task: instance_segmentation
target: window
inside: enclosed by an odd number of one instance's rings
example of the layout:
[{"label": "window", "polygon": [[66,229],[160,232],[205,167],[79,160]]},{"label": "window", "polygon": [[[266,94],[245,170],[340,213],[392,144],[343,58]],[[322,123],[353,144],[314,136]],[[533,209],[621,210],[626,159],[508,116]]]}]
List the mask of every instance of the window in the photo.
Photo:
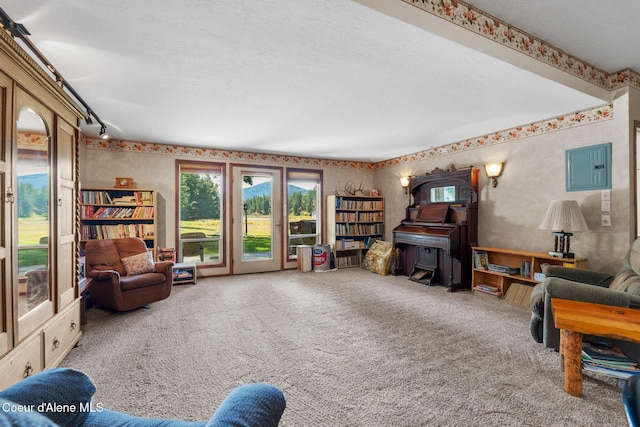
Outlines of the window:
[{"label": "window", "polygon": [[321,193],[322,171],[288,169],[287,174],[287,201],[288,259],[297,259],[297,245],[314,245],[320,242],[321,230],[321,223],[319,216],[321,209]]},{"label": "window", "polygon": [[192,262],[208,264],[223,264],[223,232],[225,228],[223,223],[224,201],[223,193],[224,183],[224,165],[214,163],[178,161],[179,196],[178,209],[178,239],[177,262]]}]

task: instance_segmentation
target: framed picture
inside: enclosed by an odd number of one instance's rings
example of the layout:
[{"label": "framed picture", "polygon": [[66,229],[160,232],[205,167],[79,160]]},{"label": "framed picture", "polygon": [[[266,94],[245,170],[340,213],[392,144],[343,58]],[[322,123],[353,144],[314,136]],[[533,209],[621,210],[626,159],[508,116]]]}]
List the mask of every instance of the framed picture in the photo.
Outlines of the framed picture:
[{"label": "framed picture", "polygon": [[379,189],[377,188],[372,188],[370,192],[370,195],[373,196],[379,196]]}]

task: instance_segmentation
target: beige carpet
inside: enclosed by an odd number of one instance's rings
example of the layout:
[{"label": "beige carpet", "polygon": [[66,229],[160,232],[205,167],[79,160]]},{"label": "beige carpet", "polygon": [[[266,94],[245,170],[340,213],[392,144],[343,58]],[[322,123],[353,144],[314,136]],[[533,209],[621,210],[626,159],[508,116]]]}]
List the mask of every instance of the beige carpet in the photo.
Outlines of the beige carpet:
[{"label": "beige carpet", "polygon": [[79,344],[61,364],[85,371],[92,377],[99,390],[94,400],[108,407],[145,416],[206,419],[232,387],[245,382],[265,381],[282,388],[288,403],[281,426],[622,426],[626,424],[617,381],[596,375],[585,376],[583,399],[564,394],[558,354],[534,342],[528,332],[529,310],[467,292],[447,293],[445,288],[425,286],[402,277],[382,276],[357,268],[321,273],[302,273],[294,271],[205,279],[194,285],[175,286],[170,299],[127,313],[113,313],[95,308],[88,310],[88,323]]}]

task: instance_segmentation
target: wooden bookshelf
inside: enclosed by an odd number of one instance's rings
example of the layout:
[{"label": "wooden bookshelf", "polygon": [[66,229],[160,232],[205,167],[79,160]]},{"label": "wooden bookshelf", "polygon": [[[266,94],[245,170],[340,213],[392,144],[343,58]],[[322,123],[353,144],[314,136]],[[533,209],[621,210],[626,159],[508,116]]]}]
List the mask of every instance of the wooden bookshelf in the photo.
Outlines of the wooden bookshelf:
[{"label": "wooden bookshelf", "polygon": [[156,241],[157,219],[156,203],[157,197],[155,190],[149,189],[101,188],[85,188],[80,191],[80,243],[88,240],[130,237],[138,237],[144,240],[147,247],[154,252],[157,245]]},{"label": "wooden bookshelf", "polygon": [[[531,287],[545,279],[536,273],[542,274],[542,266],[546,264],[585,269],[588,268],[588,260],[580,258],[560,258],[551,256],[547,254],[492,247],[476,246],[473,250],[472,291],[477,292],[483,292],[477,285],[485,285],[490,287],[497,288],[496,297],[504,297],[512,283],[520,283]],[[480,265],[478,258],[485,254],[487,264],[498,265],[518,269],[518,273],[492,271]],[[523,274],[525,263],[528,263],[530,274]]]}]

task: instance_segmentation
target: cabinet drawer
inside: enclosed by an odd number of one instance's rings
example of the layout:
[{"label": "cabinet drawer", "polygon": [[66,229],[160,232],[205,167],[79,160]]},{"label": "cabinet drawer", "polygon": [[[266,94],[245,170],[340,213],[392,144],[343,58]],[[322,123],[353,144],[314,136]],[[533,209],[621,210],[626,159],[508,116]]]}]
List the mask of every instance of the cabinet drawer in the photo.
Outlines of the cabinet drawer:
[{"label": "cabinet drawer", "polygon": [[21,344],[11,352],[9,356],[0,363],[0,389],[4,389],[28,376],[35,374],[43,370],[41,339],[41,334],[35,334],[33,338]]},{"label": "cabinet drawer", "polygon": [[59,314],[55,320],[43,330],[44,362],[46,367],[50,367],[57,364],[68,352],[78,339],[80,334],[80,313],[78,301],[76,302]]}]

